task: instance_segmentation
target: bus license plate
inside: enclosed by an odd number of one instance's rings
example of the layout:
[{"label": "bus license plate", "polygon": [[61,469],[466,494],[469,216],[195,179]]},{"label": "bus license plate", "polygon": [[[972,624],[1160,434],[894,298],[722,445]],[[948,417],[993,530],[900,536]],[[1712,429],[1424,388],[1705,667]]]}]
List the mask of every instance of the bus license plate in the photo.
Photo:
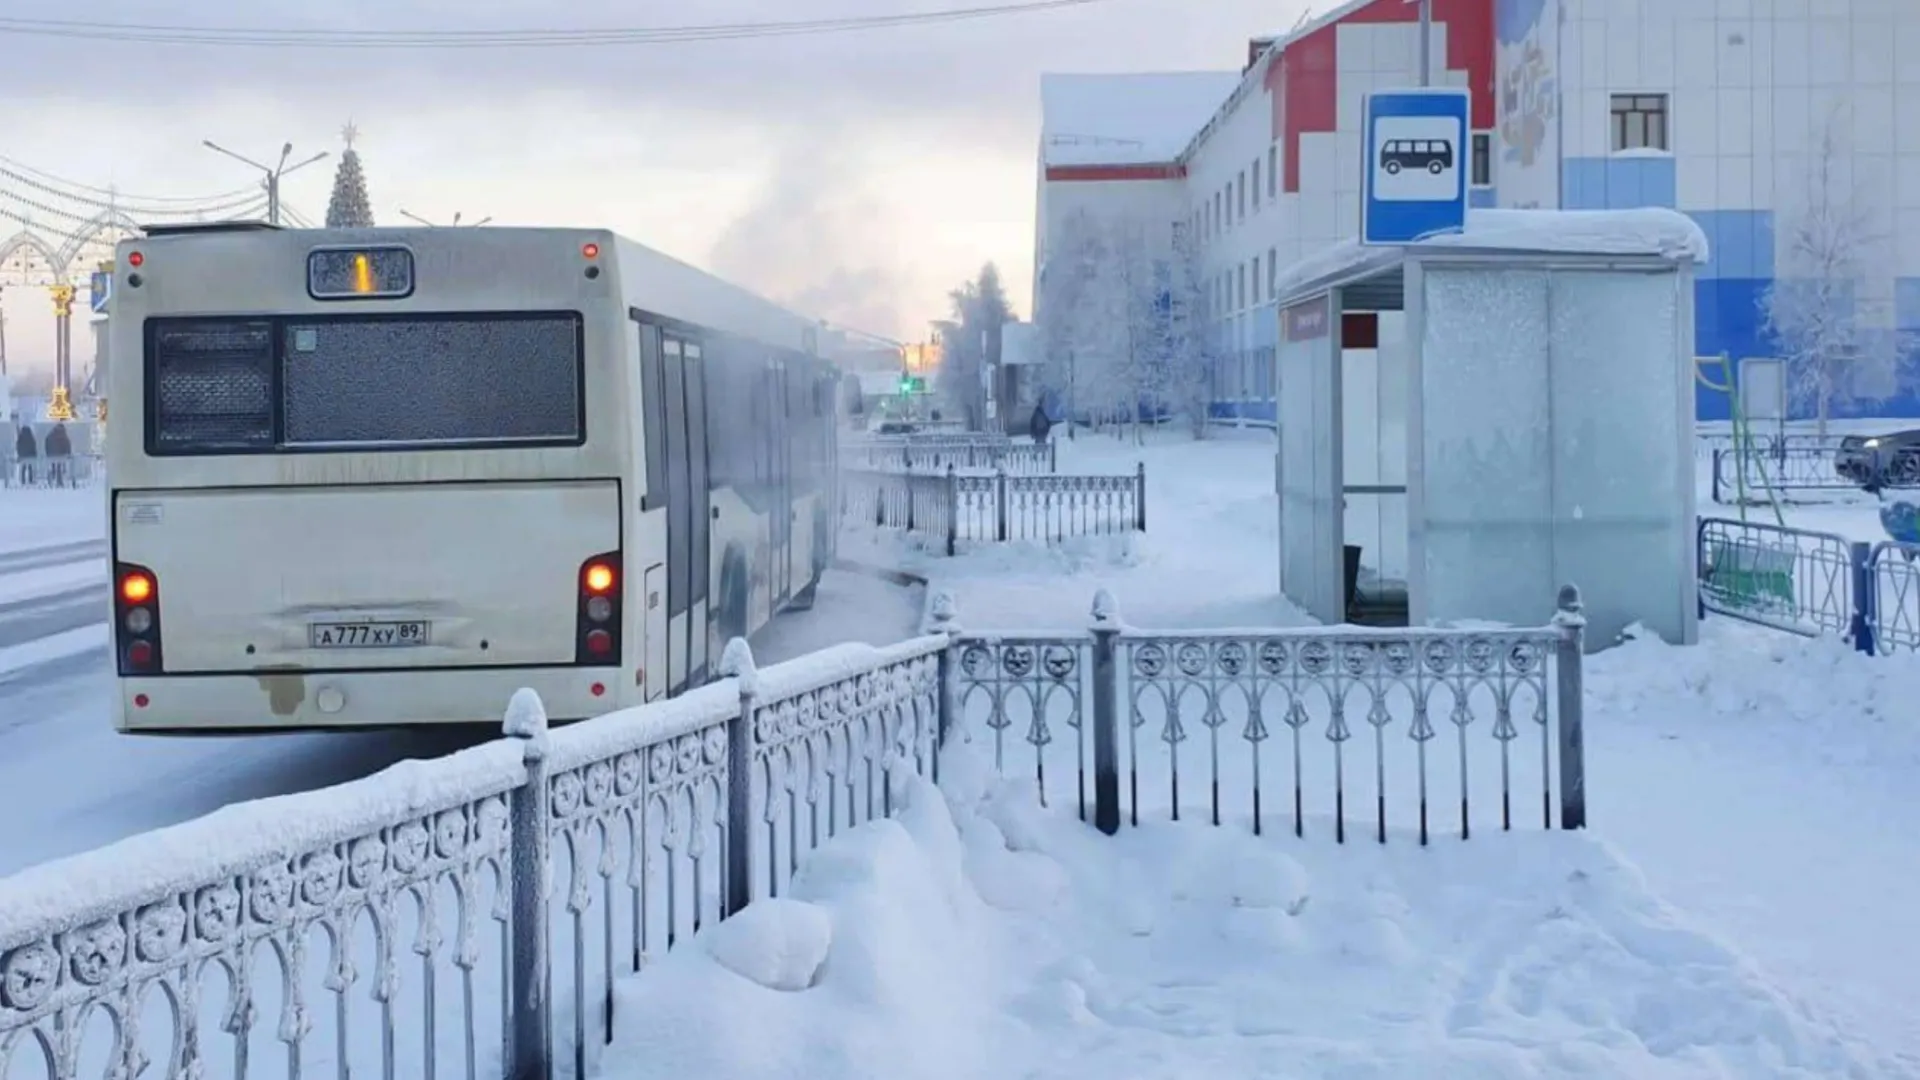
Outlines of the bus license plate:
[{"label": "bus license plate", "polygon": [[316,649],[355,649],[412,647],[426,645],[430,641],[431,623],[423,620],[379,621],[323,622],[309,624],[310,647]]}]

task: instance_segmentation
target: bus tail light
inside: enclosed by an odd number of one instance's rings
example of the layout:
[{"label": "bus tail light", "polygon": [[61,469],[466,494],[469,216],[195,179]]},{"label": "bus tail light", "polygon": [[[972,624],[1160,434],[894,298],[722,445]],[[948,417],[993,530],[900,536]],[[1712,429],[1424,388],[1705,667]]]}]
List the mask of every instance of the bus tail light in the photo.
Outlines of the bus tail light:
[{"label": "bus tail light", "polygon": [[162,670],[161,629],[157,578],[148,568],[128,563],[115,563],[115,630],[119,675],[124,676],[156,674]]},{"label": "bus tail light", "polygon": [[577,581],[576,664],[583,666],[618,666],[621,661],[622,589],[621,555],[618,551],[592,557],[582,564]]}]

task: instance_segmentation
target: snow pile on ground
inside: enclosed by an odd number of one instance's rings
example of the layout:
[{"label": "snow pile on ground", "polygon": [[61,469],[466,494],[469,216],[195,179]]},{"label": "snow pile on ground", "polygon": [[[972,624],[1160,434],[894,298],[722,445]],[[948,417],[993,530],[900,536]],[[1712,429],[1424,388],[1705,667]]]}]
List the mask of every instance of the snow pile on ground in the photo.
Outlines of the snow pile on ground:
[{"label": "snow pile on ground", "polygon": [[1754,957],[1761,965],[1874,1044],[1901,1055],[1909,1076],[1920,1070],[1920,915],[1920,889],[1913,824],[1920,751],[1920,656],[1864,657],[1837,640],[1806,640],[1716,617],[1703,622],[1700,646],[1679,649],[1646,638],[1590,657],[1586,677],[1586,722],[1591,822],[1643,870],[1660,894]]},{"label": "snow pile on ground", "polygon": [[1869,1056],[1773,986],[1739,955],[1682,925],[1627,865],[1586,834],[1521,833],[1422,849],[1410,844],[1341,846],[1190,823],[1154,825],[1103,838],[1065,813],[1040,811],[1026,785],[986,782],[977,763],[953,754],[944,794],[921,782],[897,820],[875,823],[836,839],[807,861],[789,896],[709,929],[616,992],[617,1039],[603,1057],[603,1075],[623,1080],[700,1076],[705,1080],[998,1080],[1002,1078],[1257,1076],[1320,1077],[1879,1077],[1911,1074]]}]

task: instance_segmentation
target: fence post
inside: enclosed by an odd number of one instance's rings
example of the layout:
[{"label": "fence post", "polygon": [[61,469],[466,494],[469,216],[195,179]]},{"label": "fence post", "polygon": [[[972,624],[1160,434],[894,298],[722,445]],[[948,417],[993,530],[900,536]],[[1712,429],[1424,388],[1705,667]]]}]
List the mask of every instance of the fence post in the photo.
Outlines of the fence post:
[{"label": "fence post", "polygon": [[1695,601],[1698,619],[1707,619],[1709,613],[1704,597],[1704,589],[1709,576],[1710,568],[1708,564],[1706,542],[1707,518],[1696,517],[1695,553],[1696,557],[1695,577]]},{"label": "fence post", "polygon": [[1103,588],[1096,592],[1092,607],[1092,660],[1093,752],[1095,777],[1094,824],[1103,834],[1112,835],[1119,831],[1120,805],[1118,774],[1118,705],[1119,693],[1116,654],[1121,625],[1117,604],[1111,592]]},{"label": "fence post", "polygon": [[999,543],[1007,542],[1010,532],[1007,475],[1003,467],[996,470],[995,483],[995,504],[996,538]]},{"label": "fence post", "polygon": [[1146,494],[1145,465],[1143,461],[1137,464],[1135,492],[1136,500],[1135,531],[1145,532],[1147,527],[1146,520]]},{"label": "fence post", "polygon": [[744,638],[735,637],[729,641],[723,652],[719,668],[720,676],[737,680],[740,706],[727,723],[728,771],[726,822],[725,906],[723,918],[735,915],[750,903],[752,896],[752,774],[753,770],[755,663],[749,644]]},{"label": "fence post", "polygon": [[1552,624],[1560,634],[1556,656],[1559,774],[1561,794],[1560,823],[1563,830],[1584,829],[1586,825],[1586,807],[1584,763],[1583,667],[1585,618],[1581,596],[1577,586],[1568,583],[1560,588]]},{"label": "fence post", "polygon": [[933,595],[929,608],[929,622],[922,632],[946,636],[946,643],[938,656],[938,691],[935,746],[932,764],[932,778],[937,785],[940,778],[940,761],[946,741],[952,728],[958,703],[955,688],[955,679],[959,669],[959,640],[962,629],[958,621],[955,601],[950,591],[940,590]]},{"label": "fence post", "polygon": [[553,1050],[549,948],[548,888],[551,871],[549,823],[551,815],[547,768],[549,722],[537,692],[524,688],[513,693],[503,724],[506,737],[521,740],[526,782],[509,794],[511,922],[510,984],[511,1015],[506,1033],[505,1059],[510,1080],[548,1080],[552,1076]]},{"label": "fence post", "polygon": [[1057,473],[1057,441],[1049,440],[1046,445],[1047,453],[1047,471],[1050,473]]},{"label": "fence post", "polygon": [[1853,542],[1850,546],[1850,573],[1851,611],[1849,637],[1857,651],[1870,656],[1877,655],[1877,584],[1875,580],[1872,545],[1865,542]]},{"label": "fence post", "polygon": [[1722,489],[1722,460],[1723,450],[1716,448],[1711,451],[1711,478],[1710,499],[1716,504],[1724,504],[1721,497]]},{"label": "fence post", "polygon": [[950,557],[956,555],[957,545],[959,510],[959,499],[955,466],[949,462],[945,477],[944,495],[946,506],[946,554]]}]

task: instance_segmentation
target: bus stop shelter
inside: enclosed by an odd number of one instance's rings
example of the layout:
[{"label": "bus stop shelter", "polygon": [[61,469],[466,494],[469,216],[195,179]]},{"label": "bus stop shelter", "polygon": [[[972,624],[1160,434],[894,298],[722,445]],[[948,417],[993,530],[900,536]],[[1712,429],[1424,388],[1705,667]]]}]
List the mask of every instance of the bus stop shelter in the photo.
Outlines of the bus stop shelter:
[{"label": "bus stop shelter", "polygon": [[1670,210],[1620,211],[1472,211],[1464,231],[1397,247],[1366,247],[1352,241],[1307,258],[1276,284],[1280,324],[1275,376],[1282,591],[1320,621],[1426,625],[1476,621],[1537,625],[1549,612],[1559,585],[1579,584],[1588,608],[1590,642],[1603,647],[1636,621],[1673,644],[1696,641],[1693,272],[1707,257],[1705,236],[1689,218]]}]

